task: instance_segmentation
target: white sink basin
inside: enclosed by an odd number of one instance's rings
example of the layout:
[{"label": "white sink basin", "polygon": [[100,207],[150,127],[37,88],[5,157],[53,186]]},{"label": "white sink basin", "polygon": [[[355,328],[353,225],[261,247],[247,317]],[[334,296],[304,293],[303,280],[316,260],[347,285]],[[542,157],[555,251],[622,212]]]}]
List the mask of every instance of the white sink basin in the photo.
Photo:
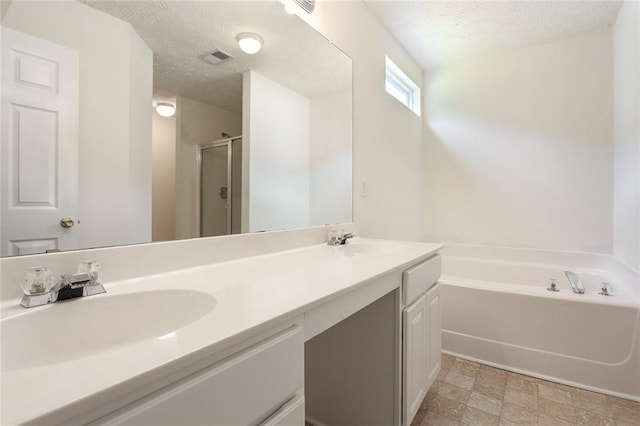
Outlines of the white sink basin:
[{"label": "white sink basin", "polygon": [[60,363],[93,355],[115,347],[164,336],[201,318],[213,310],[216,304],[215,297],[202,292],[183,290],[162,290],[114,295],[105,294],[61,302],[38,308],[32,308],[27,312],[0,322],[2,371],[9,371]]},{"label": "white sink basin", "polygon": [[403,246],[397,243],[380,241],[372,242],[371,241],[361,242],[351,242],[340,246],[336,246],[336,250],[347,255],[368,254],[379,254],[392,253],[401,250]]}]

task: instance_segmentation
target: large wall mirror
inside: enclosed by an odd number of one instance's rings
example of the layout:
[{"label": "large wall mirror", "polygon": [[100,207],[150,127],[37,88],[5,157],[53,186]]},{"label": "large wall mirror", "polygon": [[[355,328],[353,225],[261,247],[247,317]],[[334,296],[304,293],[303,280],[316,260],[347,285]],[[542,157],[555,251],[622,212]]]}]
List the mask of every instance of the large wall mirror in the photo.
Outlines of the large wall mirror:
[{"label": "large wall mirror", "polygon": [[[272,230],[278,230],[350,221],[352,217],[352,87],[351,59],[296,15],[288,15],[279,1],[54,1],[15,0],[2,2],[1,256],[6,256]],[[239,47],[238,34],[251,32],[263,41],[261,50],[251,55]]]}]

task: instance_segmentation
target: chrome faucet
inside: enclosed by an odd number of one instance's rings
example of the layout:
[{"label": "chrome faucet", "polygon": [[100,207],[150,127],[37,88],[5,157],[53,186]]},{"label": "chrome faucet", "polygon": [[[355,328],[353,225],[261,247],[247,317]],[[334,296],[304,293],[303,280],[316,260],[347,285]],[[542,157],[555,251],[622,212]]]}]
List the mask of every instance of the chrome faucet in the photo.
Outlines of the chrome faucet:
[{"label": "chrome faucet", "polygon": [[100,265],[91,260],[83,261],[75,274],[65,274],[57,278],[45,267],[39,267],[31,268],[21,283],[24,293],[21,302],[22,307],[29,308],[54,303],[58,301],[104,293],[107,292],[99,281]]},{"label": "chrome faucet", "polygon": [[565,271],[565,274],[571,285],[573,292],[579,294],[583,294],[585,293],[585,289],[583,284],[580,278],[574,273],[570,271]]},{"label": "chrome faucet", "polygon": [[343,229],[342,231],[333,231],[329,233],[328,245],[333,246],[343,245],[347,244],[348,240],[356,236],[352,233],[345,233]]}]

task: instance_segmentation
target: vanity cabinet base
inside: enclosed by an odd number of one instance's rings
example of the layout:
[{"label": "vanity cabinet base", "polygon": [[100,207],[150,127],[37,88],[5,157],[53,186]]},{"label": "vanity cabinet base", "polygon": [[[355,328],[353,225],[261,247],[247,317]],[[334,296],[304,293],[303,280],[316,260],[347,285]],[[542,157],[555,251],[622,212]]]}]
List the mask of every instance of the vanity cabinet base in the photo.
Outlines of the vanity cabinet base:
[{"label": "vanity cabinet base", "polygon": [[304,399],[303,334],[301,327],[295,326],[281,333],[224,360],[187,377],[96,421],[92,425],[214,425],[226,425],[261,424],[273,426],[279,425],[304,424]]}]

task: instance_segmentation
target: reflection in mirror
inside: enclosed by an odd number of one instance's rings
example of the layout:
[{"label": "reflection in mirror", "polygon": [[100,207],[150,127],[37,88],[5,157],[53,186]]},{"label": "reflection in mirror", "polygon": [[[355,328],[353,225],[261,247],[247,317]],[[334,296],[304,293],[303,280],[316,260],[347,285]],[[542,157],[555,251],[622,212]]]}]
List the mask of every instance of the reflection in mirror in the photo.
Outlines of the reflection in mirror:
[{"label": "reflection in mirror", "polygon": [[[1,255],[6,256],[95,247],[310,226],[351,221],[351,59],[296,16],[287,14],[280,2],[138,1],[41,1],[15,0],[2,2],[2,95]],[[241,51],[235,37],[242,32],[256,33],[264,40],[261,50],[252,56]],[[173,115],[163,116],[153,109],[161,103],[176,107]]]}]

